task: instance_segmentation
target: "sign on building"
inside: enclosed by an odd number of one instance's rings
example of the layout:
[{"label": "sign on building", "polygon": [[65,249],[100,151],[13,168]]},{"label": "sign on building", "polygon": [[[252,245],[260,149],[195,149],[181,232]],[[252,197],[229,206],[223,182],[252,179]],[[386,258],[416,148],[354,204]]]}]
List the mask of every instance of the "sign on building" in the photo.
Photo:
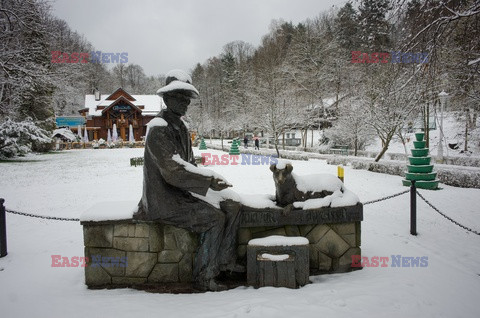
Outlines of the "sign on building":
[{"label": "sign on building", "polygon": [[59,116],[55,118],[57,128],[62,127],[77,127],[78,125],[82,126],[85,125],[85,118],[82,116]]}]

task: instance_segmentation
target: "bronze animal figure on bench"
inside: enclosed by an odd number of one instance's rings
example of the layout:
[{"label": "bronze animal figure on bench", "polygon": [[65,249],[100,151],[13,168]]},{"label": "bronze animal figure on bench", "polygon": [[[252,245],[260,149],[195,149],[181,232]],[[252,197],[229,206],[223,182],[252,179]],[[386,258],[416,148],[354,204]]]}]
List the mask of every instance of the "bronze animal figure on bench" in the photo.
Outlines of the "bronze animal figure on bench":
[{"label": "bronze animal figure on bench", "polygon": [[[283,169],[277,167],[278,164],[274,164],[270,166],[270,169],[273,173],[276,191],[276,203],[278,206],[285,207],[290,206],[295,202],[311,199],[323,198],[332,194],[334,192],[324,189],[318,192],[318,189],[314,189],[305,191],[299,190],[296,179],[302,180],[302,176],[294,175],[292,174],[293,166],[288,162]],[[308,178],[316,177],[319,181],[326,176],[323,174],[319,174],[317,175],[309,175]],[[338,187],[342,193],[344,189],[342,184],[340,185],[341,181],[334,186]]]}]

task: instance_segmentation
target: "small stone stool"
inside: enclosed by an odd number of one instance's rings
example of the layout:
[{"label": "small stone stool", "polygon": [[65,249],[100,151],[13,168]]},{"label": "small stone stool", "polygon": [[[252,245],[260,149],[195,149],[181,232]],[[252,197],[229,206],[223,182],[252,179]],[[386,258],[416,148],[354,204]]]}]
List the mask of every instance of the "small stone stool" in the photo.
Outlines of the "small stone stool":
[{"label": "small stone stool", "polygon": [[309,241],[304,237],[268,236],[270,237],[254,239],[248,242],[247,251],[247,280],[248,284],[257,288],[266,286],[296,288],[305,285],[309,282]]}]

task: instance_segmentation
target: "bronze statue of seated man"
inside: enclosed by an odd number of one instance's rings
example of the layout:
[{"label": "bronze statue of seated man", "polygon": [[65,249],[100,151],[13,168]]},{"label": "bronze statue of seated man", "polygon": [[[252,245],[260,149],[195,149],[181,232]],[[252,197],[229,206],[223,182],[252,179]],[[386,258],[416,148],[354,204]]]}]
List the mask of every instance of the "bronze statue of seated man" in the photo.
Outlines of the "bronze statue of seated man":
[{"label": "bronze statue of seated man", "polygon": [[220,191],[230,186],[226,181],[212,174],[205,173],[205,169],[197,168],[193,154],[189,132],[182,119],[186,113],[191,100],[199,96],[197,89],[193,86],[190,76],[183,71],[175,70],[167,74],[166,85],[158,90],[157,94],[161,96],[167,108],[163,110],[152,120],[147,132],[144,157],[143,186],[143,192],[135,218],[156,221],[186,229],[200,234],[200,245],[195,258],[193,276],[196,287],[203,290],[221,290],[226,288],[215,280],[222,269],[234,269],[236,257],[236,243],[239,220],[240,204],[232,201],[220,203],[221,210],[200,199],[198,195],[205,196],[208,190]]}]

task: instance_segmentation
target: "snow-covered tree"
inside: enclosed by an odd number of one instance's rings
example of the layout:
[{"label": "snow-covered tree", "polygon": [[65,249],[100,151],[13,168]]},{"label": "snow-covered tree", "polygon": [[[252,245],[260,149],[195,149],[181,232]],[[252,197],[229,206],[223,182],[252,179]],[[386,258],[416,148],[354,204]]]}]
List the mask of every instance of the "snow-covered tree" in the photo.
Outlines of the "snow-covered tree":
[{"label": "snow-covered tree", "polygon": [[37,125],[35,123],[31,118],[27,118],[23,121],[19,122],[15,122],[8,117],[4,122],[0,124],[0,158],[10,158],[24,155],[32,151],[39,150],[49,150],[51,145],[52,140],[49,136],[48,132]]},{"label": "snow-covered tree", "polygon": [[33,1],[5,0],[1,2],[0,11],[0,115],[9,115],[24,118],[30,116],[40,120],[46,119],[53,114],[51,107],[51,98],[53,90],[51,77],[49,76],[48,67],[50,63],[50,54],[48,46],[46,27],[46,18],[48,14],[48,5],[42,1]]},{"label": "snow-covered tree", "polygon": [[372,142],[375,135],[375,131],[369,123],[369,116],[365,113],[365,109],[364,101],[356,96],[343,99],[338,115],[338,119],[334,124],[333,128],[326,130],[325,135],[331,143],[339,145],[347,145],[349,148],[354,150],[354,155],[356,156],[359,150],[363,150]]}]

